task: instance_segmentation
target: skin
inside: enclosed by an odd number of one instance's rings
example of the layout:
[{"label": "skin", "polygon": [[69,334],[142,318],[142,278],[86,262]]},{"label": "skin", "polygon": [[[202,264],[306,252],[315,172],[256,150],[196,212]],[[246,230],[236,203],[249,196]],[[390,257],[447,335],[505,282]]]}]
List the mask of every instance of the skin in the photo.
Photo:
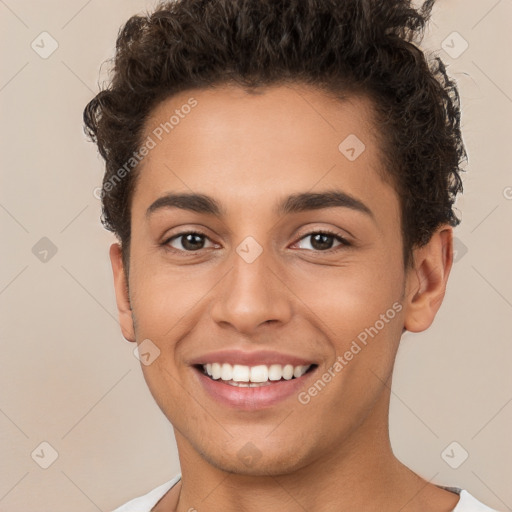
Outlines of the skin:
[{"label": "skin", "polygon": [[[192,96],[199,104],[144,158],[132,200],[129,280],[122,264],[120,245],[112,244],[110,251],[120,322],[124,337],[132,343],[150,339],[161,351],[153,363],[142,368],[146,382],[159,407],[174,427],[183,478],[156,506],[154,511],[259,511],[263,509],[284,511],[452,511],[459,497],[425,481],[394,458],[389,439],[388,414],[393,365],[403,330],[419,332],[429,328],[442,302],[452,262],[452,227],[440,226],[426,246],[415,249],[412,265],[404,270],[398,196],[386,176],[369,99],[352,96],[341,103],[308,86],[275,86],[251,96],[238,87],[225,85],[212,90],[188,90],[158,104],[146,122],[146,136]],[[364,329],[372,325],[396,302],[403,308],[306,406],[295,395],[272,407],[256,411],[239,411],[219,404],[201,390],[188,360],[222,348],[273,349],[318,362],[317,375],[324,374]],[[274,204],[290,194],[336,189],[357,198],[373,212],[373,216],[348,208],[334,207],[283,215],[273,213]],[[147,218],[146,211],[154,201],[167,192],[192,192],[210,195],[227,211],[223,217],[172,208],[159,209]],[[356,134],[367,149],[351,163],[337,148],[349,134]],[[327,228],[346,238],[352,245],[344,246],[333,236],[330,251],[319,249],[310,235]],[[247,236],[252,236],[264,251],[249,265],[235,250]],[[174,234],[199,230],[205,235],[192,251],[182,236],[164,244]],[[247,466],[237,454],[250,441],[259,454],[258,463]]]}]

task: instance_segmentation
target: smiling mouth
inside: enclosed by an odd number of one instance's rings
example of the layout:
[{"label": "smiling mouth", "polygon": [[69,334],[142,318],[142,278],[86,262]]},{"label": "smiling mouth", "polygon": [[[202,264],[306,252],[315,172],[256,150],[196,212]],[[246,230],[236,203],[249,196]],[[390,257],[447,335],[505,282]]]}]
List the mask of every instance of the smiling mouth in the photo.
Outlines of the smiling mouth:
[{"label": "smiling mouth", "polygon": [[299,379],[304,375],[314,370],[318,366],[315,364],[294,366],[290,364],[286,365],[277,364],[249,366],[224,363],[195,364],[194,367],[210,379],[230,386],[250,388],[268,386],[279,382]]}]

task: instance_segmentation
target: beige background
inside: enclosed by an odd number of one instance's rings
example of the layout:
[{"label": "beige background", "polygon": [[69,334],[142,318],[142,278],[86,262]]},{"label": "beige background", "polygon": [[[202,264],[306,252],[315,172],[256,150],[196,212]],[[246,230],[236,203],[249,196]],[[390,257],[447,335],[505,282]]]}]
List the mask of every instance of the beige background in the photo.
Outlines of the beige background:
[{"label": "beige background", "polygon": [[[180,471],[171,427],[149,395],[131,345],[122,338],[118,322],[107,250],[114,237],[99,224],[100,204],[92,193],[101,182],[103,163],[82,132],[82,109],[96,92],[100,64],[112,55],[118,28],[128,17],[154,5],[150,0],[72,0],[66,1],[0,0],[1,75],[0,79],[2,184],[0,191],[1,254],[0,281],[0,385],[0,510],[7,512],[88,512],[109,510],[167,480]],[[463,198],[458,203],[464,221],[457,231],[458,255],[443,308],[429,332],[404,337],[395,372],[391,413],[392,442],[398,457],[429,481],[466,488],[481,500],[500,510],[512,510],[512,404],[511,355],[512,282],[511,259],[512,177],[510,163],[512,93],[510,60],[512,0],[439,0],[424,46],[444,57],[461,88],[465,140],[470,157]],[[45,60],[30,47],[45,30],[58,42],[58,49]],[[469,458],[455,470],[440,455],[452,441],[458,442],[450,462],[469,452]],[[35,246],[42,237],[50,239],[58,251],[42,262]],[[59,457],[45,470],[39,465],[50,462],[52,449],[40,443],[48,442]],[[465,41],[470,45],[459,57]]]}]

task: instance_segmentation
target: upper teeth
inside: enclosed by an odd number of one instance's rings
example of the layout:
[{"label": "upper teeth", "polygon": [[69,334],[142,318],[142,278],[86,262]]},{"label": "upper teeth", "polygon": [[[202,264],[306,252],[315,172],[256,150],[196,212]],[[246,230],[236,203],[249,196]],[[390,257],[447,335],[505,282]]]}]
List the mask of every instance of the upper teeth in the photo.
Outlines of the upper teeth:
[{"label": "upper teeth", "polygon": [[243,365],[233,365],[226,363],[222,364],[218,363],[210,363],[203,365],[204,371],[215,380],[220,379],[225,381],[248,382],[257,382],[276,381],[282,378],[289,380],[295,377],[297,378],[303,375],[309,369],[311,365],[303,366],[295,366],[288,364],[283,366],[279,364],[265,365],[260,365],[251,367]]}]

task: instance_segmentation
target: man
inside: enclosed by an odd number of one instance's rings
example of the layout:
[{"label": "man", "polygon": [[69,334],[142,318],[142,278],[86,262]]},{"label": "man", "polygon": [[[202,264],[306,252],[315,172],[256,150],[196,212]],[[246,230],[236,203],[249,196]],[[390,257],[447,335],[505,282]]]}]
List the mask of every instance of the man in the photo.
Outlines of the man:
[{"label": "man", "polygon": [[430,327],[441,304],[452,263],[452,231],[459,221],[451,208],[462,187],[459,173],[465,154],[460,132],[458,94],[439,59],[428,65],[417,44],[432,7],[432,0],[416,11],[407,1],[257,0],[181,0],[160,5],[153,13],[130,19],[119,34],[112,83],[89,103],[84,113],[87,130],[107,162],[102,192],[104,225],[119,237],[110,250],[121,329],[126,340],[138,343],[144,377],[159,407],[174,427],[182,474],[116,511],[342,511],[465,512],[490,510],[464,490],[433,485],[411,471],[394,456],[389,442],[388,417],[393,364],[403,331],[420,332]]}]

